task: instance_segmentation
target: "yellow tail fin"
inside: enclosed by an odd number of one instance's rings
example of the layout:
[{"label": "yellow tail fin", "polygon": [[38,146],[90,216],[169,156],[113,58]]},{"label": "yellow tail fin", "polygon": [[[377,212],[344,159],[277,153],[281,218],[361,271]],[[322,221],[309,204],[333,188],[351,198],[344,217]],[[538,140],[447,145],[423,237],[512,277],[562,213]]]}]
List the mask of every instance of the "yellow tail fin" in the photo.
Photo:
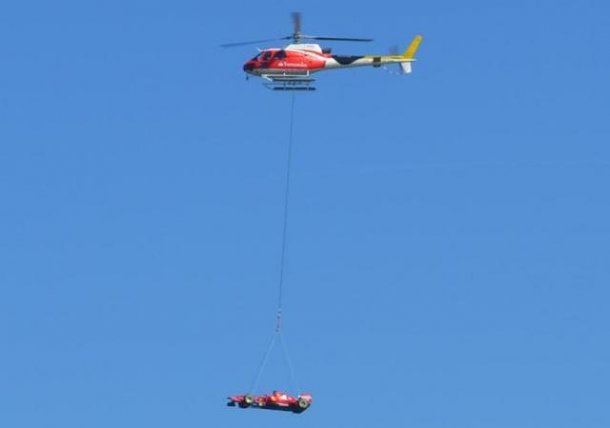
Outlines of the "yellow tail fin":
[{"label": "yellow tail fin", "polygon": [[421,35],[416,35],[418,36],[415,36],[410,44],[403,54],[403,57],[407,59],[413,59],[418,48],[423,38]]}]

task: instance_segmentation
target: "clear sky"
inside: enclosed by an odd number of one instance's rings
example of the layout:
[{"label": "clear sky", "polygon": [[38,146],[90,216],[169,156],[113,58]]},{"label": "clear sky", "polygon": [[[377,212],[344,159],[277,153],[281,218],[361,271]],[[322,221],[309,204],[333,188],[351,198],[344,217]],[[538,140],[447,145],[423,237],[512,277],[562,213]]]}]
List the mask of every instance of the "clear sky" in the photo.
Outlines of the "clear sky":
[{"label": "clear sky", "polygon": [[[0,427],[338,427],[610,427],[610,120],[610,5],[606,0],[420,1],[327,2],[323,0],[242,2],[172,1],[23,1],[0,4]],[[247,391],[274,329],[290,95],[268,91],[255,78],[246,82],[241,67],[256,47],[220,49],[222,43],[290,34],[292,10],[302,10],[304,32],[376,39],[370,44],[331,44],[338,54],[386,53],[395,45],[402,49],[417,32],[425,35],[412,76],[399,76],[377,68],[320,73],[317,93],[297,94],[292,195],[288,228],[285,294],[285,334],[300,385],[314,395],[315,404],[302,416],[225,408],[225,396]],[[286,371],[276,351],[261,382],[261,391],[290,388]]]}]

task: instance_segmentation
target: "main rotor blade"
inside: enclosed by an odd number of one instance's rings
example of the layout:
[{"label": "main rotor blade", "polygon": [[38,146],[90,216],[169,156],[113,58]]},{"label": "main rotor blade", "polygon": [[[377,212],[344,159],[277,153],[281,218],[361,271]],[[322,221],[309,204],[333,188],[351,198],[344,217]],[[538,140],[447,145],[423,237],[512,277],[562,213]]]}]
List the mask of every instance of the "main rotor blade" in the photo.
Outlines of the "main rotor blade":
[{"label": "main rotor blade", "polygon": [[266,43],[274,41],[285,40],[292,39],[292,36],[285,36],[287,37],[282,37],[278,38],[268,39],[252,41],[237,42],[233,43],[221,44],[220,47],[227,48],[231,47],[235,47],[249,45]]},{"label": "main rotor blade", "polygon": [[302,21],[300,12],[293,12],[292,14],[294,35],[299,34],[300,34],[301,30],[301,23]]},{"label": "main rotor blade", "polygon": [[314,36],[302,35],[301,38],[304,39],[314,40],[335,41],[342,41],[363,42],[369,42],[373,41],[373,39],[363,38],[352,38],[334,37],[318,36]]}]

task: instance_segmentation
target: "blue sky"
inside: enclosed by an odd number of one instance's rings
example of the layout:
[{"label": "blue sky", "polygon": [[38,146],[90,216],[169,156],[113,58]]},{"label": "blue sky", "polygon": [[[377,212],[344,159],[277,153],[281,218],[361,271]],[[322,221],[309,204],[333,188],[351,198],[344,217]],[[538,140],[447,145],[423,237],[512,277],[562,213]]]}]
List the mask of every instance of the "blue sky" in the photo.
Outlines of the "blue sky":
[{"label": "blue sky", "polygon": [[[601,0],[531,1],[326,2],[315,0],[224,3],[194,1],[16,2],[0,5],[0,241],[0,426],[15,427],[318,426],[503,427],[607,427],[610,375],[610,266],[610,172],[609,75],[610,6]],[[225,396],[248,389],[273,331],[278,277],[285,160],[289,122],[289,95],[267,91],[254,79],[246,81],[240,67],[256,48],[219,49],[221,43],[289,34],[292,10],[302,10],[305,32],[376,39],[371,44],[334,44],[335,53],[384,53],[420,33],[425,36],[412,76],[398,76],[374,68],[320,73],[317,93],[297,95],[292,192],[288,229],[285,294],[285,334],[300,385],[314,395],[315,405],[301,416],[225,408]],[[260,385],[265,390],[290,386],[279,353],[273,353]]]}]

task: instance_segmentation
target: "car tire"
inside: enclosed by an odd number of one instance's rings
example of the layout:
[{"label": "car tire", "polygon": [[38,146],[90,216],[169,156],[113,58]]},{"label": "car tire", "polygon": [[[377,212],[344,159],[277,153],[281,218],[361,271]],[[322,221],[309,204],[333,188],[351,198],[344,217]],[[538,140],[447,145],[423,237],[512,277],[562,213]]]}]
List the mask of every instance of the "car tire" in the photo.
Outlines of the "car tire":
[{"label": "car tire", "polygon": [[305,409],[310,406],[310,402],[304,398],[300,397],[297,403],[299,408],[304,409]]},{"label": "car tire", "polygon": [[246,395],[243,400],[244,406],[247,407],[248,407],[253,404],[254,400],[255,399],[251,396],[253,395]]}]

